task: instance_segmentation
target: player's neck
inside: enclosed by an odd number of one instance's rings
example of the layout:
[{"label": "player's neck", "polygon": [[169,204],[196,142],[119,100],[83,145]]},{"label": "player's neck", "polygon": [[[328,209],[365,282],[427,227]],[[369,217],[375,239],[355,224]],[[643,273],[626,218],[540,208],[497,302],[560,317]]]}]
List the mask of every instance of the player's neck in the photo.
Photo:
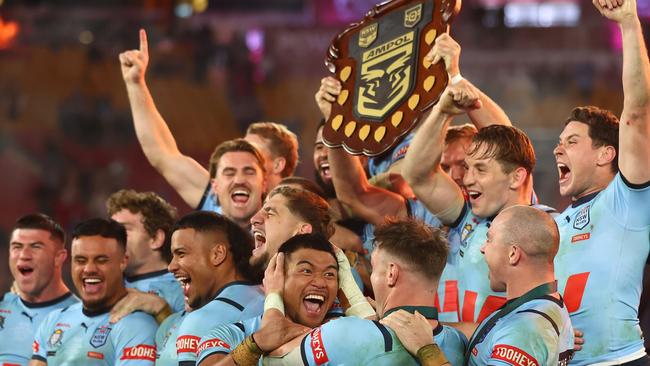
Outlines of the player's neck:
[{"label": "player's neck", "polygon": [[596,174],[591,184],[579,193],[572,197],[572,201],[575,201],[581,198],[600,191],[604,190],[615,177],[614,173],[609,172],[609,173]]},{"label": "player's neck", "polygon": [[215,273],[215,278],[219,279],[215,283],[211,296],[210,300],[214,299],[225,287],[234,282],[245,281],[246,279],[242,276],[233,268],[230,270],[225,270],[220,273]]},{"label": "player's neck", "polygon": [[555,281],[554,271],[535,269],[534,270],[522,271],[511,276],[511,280],[507,283],[506,292],[506,296],[508,300],[520,297],[535,288],[543,284],[553,282]]},{"label": "player's neck", "polygon": [[385,312],[394,308],[406,306],[411,306],[434,307],[435,303],[434,302],[438,283],[431,283],[424,287],[421,282],[407,284],[403,284],[398,290],[397,288],[387,297],[383,312]]},{"label": "player's neck", "polygon": [[33,303],[43,303],[51,301],[59,298],[71,292],[60,278],[57,280],[53,281],[53,283],[42,291],[40,294],[28,294],[23,292],[19,290],[19,295],[22,300],[26,302]]},{"label": "player's neck", "polygon": [[158,257],[155,257],[150,260],[145,261],[142,265],[126,273],[127,277],[135,277],[151,273],[167,270],[168,264],[163,259]]}]

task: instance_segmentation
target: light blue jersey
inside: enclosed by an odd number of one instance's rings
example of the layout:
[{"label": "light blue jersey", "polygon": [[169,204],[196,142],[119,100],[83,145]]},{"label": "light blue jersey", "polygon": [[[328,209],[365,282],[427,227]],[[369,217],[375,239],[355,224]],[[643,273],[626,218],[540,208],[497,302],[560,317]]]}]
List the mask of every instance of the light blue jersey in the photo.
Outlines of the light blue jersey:
[{"label": "light blue jersey", "polygon": [[251,283],[242,281],[237,281],[229,284],[222,288],[212,301],[200,308],[193,311],[185,316],[179,328],[176,343],[176,347],[178,358],[178,364],[182,366],[189,365],[195,365],[197,358],[197,352],[200,339],[207,334],[218,325],[232,323],[241,320],[242,312],[249,306],[260,306],[264,301],[264,295],[260,287]]},{"label": "light blue jersey", "polygon": [[214,212],[222,215],[222,209],[218,201],[218,197],[212,192],[211,186],[209,183],[206,188],[199,204],[196,210],[199,211],[205,211]]},{"label": "light blue jersey", "polygon": [[129,288],[133,288],[143,292],[156,294],[158,296],[164,299],[170,306],[174,312],[178,312],[184,310],[184,294],[179,282],[176,279],[173,274],[165,270],[159,271],[135,276],[125,277],[125,287]]},{"label": "light blue jersey", "polygon": [[[405,350],[393,331],[378,322],[352,317],[344,317],[330,321],[315,329],[302,339],[300,347],[283,357],[292,359],[288,363],[286,359],[282,364],[313,365],[417,365],[416,360]],[[228,354],[247,337],[259,329],[261,324],[261,316],[233,324],[219,326],[202,339],[199,349],[199,365],[209,356],[215,354]],[[452,365],[459,366],[463,364],[464,356],[467,340],[461,333],[452,328],[440,325],[433,331],[433,338],[445,354]],[[435,308],[418,307],[417,310],[424,314],[435,314]],[[274,357],[264,357],[262,364],[275,364]]]},{"label": "light blue jersey", "polygon": [[650,185],[636,186],[626,183],[621,175],[617,174],[613,181],[602,191],[584,197],[576,201],[556,218],[560,233],[560,247],[555,259],[555,269],[560,290],[563,294],[574,327],[584,332],[585,343],[582,350],[576,353],[573,363],[577,365],[587,365],[605,361],[626,362],[642,357],[645,353],[638,317],[638,310],[644,269],[650,248]]},{"label": "light blue jersey", "polygon": [[[490,287],[488,275],[489,271],[484,256],[480,250],[486,239],[486,235],[493,218],[482,218],[473,214],[470,205],[467,201],[457,222],[451,225],[449,239],[455,242],[450,244],[452,248],[457,247],[456,258],[451,260],[457,260],[458,292],[459,305],[461,306],[460,315],[460,322],[480,322],[502,306],[506,302],[505,293],[492,291]],[[540,205],[531,206],[550,213],[555,212],[551,207]]]},{"label": "light blue jersey", "polygon": [[[493,365],[536,366],[566,366],[573,354],[573,331],[567,310],[562,301],[547,295],[527,301],[522,304],[511,309],[507,309],[509,305],[513,305],[514,299],[509,302],[503,308],[487,317],[478,327],[470,342],[471,349],[468,356],[468,365],[477,366]],[[511,310],[501,317],[500,311]]]},{"label": "light blue jersey", "polygon": [[459,233],[454,230],[449,230],[447,234],[449,245],[449,253],[447,258],[447,262],[444,268],[440,278],[435,300],[435,305],[439,310],[439,320],[443,322],[460,322],[459,292],[458,287],[458,257],[460,242],[458,237]]},{"label": "light blue jersey", "polygon": [[113,325],[109,321],[109,308],[101,313],[90,313],[84,310],[81,303],[77,303],[66,308],[54,311],[42,322],[35,336],[33,347],[33,359],[42,361],[51,366],[150,366],[154,365],[156,352],[154,344],[154,338],[157,327],[156,321],[149,315],[142,312],[131,313]]},{"label": "light blue jersey", "polygon": [[155,335],[156,353],[156,366],[178,366],[178,359],[176,349],[176,342],[180,325],[186,314],[186,311],[182,311],[170,315],[159,327]]},{"label": "light blue jersey", "polygon": [[68,293],[56,299],[50,301],[39,303],[32,303],[22,300],[19,296],[12,293],[6,293],[0,301],[0,366],[11,365],[17,365],[26,366],[31,358],[32,354],[32,346],[35,334],[40,324],[51,311],[63,308],[78,302],[78,299],[70,293]]},{"label": "light blue jersey", "polygon": [[404,139],[387,152],[380,156],[376,157],[372,157],[368,159],[368,169],[370,177],[387,172],[394,163],[403,159],[404,158],[413,139],[415,134],[412,132],[407,135]]}]

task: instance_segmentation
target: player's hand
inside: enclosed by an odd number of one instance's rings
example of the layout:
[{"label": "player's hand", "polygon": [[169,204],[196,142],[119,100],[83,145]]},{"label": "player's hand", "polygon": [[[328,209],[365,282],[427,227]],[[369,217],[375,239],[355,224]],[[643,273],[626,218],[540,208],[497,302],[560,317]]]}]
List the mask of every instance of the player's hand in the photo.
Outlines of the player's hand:
[{"label": "player's hand", "polygon": [[126,84],[139,84],[144,82],[145,74],[149,60],[147,35],[144,29],[140,29],[139,33],[140,39],[140,45],[139,49],[126,51],[120,54],[119,57],[123,78]]},{"label": "player's hand", "polygon": [[295,323],[287,318],[278,311],[268,311],[264,313],[262,320],[261,328],[253,334],[253,339],[258,346],[264,353],[268,353],[276,349],[295,338],[308,332],[310,328]]},{"label": "player's hand", "polygon": [[318,106],[323,116],[326,120],[329,119],[331,112],[331,106],[336,100],[341,91],[341,86],[340,82],[336,79],[332,77],[326,77],[321,80],[321,85],[318,91],[315,95],[315,99]]},{"label": "player's hand", "polygon": [[584,336],[583,332],[577,329],[574,329],[574,351],[578,351],[582,350],[582,345],[584,344],[584,340],[583,336]]},{"label": "player's hand", "polygon": [[141,311],[156,316],[165,310],[168,306],[165,300],[154,294],[146,293],[133,289],[127,289],[128,294],[114,305],[110,312],[110,323],[116,323],[126,316],[136,311]]},{"label": "player's hand", "polygon": [[636,0],[592,0],[592,2],[599,12],[608,19],[615,21],[621,24],[630,21],[638,21],[637,10],[637,5]]},{"label": "player's hand", "polygon": [[435,64],[441,60],[443,60],[448,74],[454,76],[460,73],[459,66],[459,59],[461,51],[460,45],[447,33],[442,34],[436,38],[434,45],[430,52],[425,57],[425,59],[432,64]]},{"label": "player's hand", "polygon": [[379,321],[394,330],[399,339],[404,346],[411,354],[416,355],[418,350],[422,347],[435,343],[432,337],[433,327],[427,319],[419,313],[412,314],[402,310],[398,310]]},{"label": "player's hand", "polygon": [[285,257],[284,253],[276,253],[271,259],[264,274],[263,283],[264,289],[266,294],[273,293],[277,293],[280,295],[282,295],[284,287],[285,277],[284,269],[285,261],[284,259]]},{"label": "player's hand", "polygon": [[482,104],[480,100],[480,94],[477,88],[472,85],[468,80],[462,80],[454,85],[448,85],[436,107],[443,113],[450,115],[458,115],[463,114],[469,111],[481,108]]}]

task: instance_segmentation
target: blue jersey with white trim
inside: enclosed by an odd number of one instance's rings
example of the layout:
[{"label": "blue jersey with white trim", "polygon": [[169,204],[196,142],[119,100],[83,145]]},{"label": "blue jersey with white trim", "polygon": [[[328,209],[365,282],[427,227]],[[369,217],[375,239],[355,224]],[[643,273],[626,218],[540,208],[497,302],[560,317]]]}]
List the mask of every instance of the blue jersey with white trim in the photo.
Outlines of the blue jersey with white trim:
[{"label": "blue jersey with white trim", "polygon": [[176,349],[176,342],[178,335],[178,331],[181,323],[187,313],[183,311],[170,315],[159,327],[155,335],[156,353],[156,366],[178,366],[178,361]]},{"label": "blue jersey with white trim", "polygon": [[218,202],[218,198],[212,191],[211,186],[209,183],[205,190],[201,200],[196,210],[199,211],[205,211],[214,212],[222,215],[222,208]]},{"label": "blue jersey with white trim", "polygon": [[[573,331],[567,310],[562,301],[548,295],[544,297],[528,301],[498,320],[494,325],[484,336],[483,340],[476,344],[469,354],[468,365],[482,366],[486,365],[541,366],[566,366],[573,354],[574,338]],[[480,324],[473,336],[472,341],[481,330],[497,313],[493,313]]]},{"label": "blue jersey with white trim", "polygon": [[70,293],[68,293],[54,300],[41,303],[30,303],[22,300],[18,295],[11,293],[6,293],[0,301],[0,366],[11,365],[17,365],[26,366],[31,358],[34,336],[40,324],[50,312],[59,309],[64,308],[78,302],[78,299]]},{"label": "blue jersey with white trim", "polygon": [[254,306],[259,307],[264,301],[264,294],[258,285],[254,285],[248,282],[238,281],[229,284],[222,288],[213,300],[199,309],[197,309],[186,315],[180,326],[176,343],[176,347],[179,365],[195,365],[197,358],[197,352],[200,339],[207,334],[218,325],[223,324],[232,323],[242,319],[243,311],[249,306]]},{"label": "blue jersey with white trim", "polygon": [[32,358],[46,363],[51,366],[153,366],[155,361],[155,353],[154,338],[158,323],[149,315],[141,312],[133,312],[114,324],[109,323],[109,311],[98,314],[85,314],[81,302],[69,307],[52,312],[41,324],[36,334],[34,341]]},{"label": "blue jersey with white trim", "polygon": [[[449,239],[455,242],[450,244],[452,248],[457,247],[457,252],[450,252],[457,257],[451,260],[457,261],[458,291],[460,310],[460,322],[480,322],[502,306],[506,302],[505,293],[492,291],[490,287],[488,275],[489,271],[484,256],[480,250],[486,239],[487,232],[493,218],[482,218],[473,214],[470,203],[466,202],[460,217],[454,225],[450,228]],[[555,210],[547,206],[535,204],[534,207],[552,214]]]},{"label": "blue jersey with white trim", "polygon": [[184,310],[184,296],[182,288],[172,273],[171,273],[166,270],[156,272],[135,276],[125,278],[125,287],[136,289],[143,292],[155,294],[166,301],[174,312],[178,312]]},{"label": "blue jersey with white trim", "polygon": [[638,186],[627,184],[621,174],[617,175],[604,190],[577,200],[556,218],[560,233],[560,247],[555,259],[555,269],[560,290],[563,294],[574,327],[584,332],[585,343],[582,350],[576,353],[573,363],[577,365],[586,365],[599,362],[619,360],[638,353],[638,358],[643,355],[643,340],[638,319],[638,312],[644,267],[650,250],[650,185]]}]

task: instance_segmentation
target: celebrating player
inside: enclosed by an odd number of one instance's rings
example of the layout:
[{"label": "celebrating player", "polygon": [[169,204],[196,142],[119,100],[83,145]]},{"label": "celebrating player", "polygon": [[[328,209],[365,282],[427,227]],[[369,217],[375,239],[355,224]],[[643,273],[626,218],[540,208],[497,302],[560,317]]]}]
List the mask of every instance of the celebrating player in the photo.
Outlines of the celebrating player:
[{"label": "celebrating player", "polygon": [[76,226],[72,234],[72,279],[83,302],[53,311],[41,324],[34,339],[32,360],[29,366],[56,365],[148,365],[154,365],[155,359],[154,337],[157,327],[156,321],[150,316],[139,311],[128,315],[115,324],[109,323],[109,311],[117,302],[127,294],[123,279],[123,272],[127,266],[126,247],[127,235],[123,226],[116,222],[102,219],[90,219]]},{"label": "celebrating player", "polygon": [[560,231],[560,251],[555,262],[559,286],[562,291],[575,328],[583,330],[585,342],[582,350],[576,353],[573,363],[577,365],[649,365],[650,361],[646,355],[638,319],[638,308],[644,267],[650,248],[650,96],[650,68],[641,25],[636,12],[636,1],[625,0],[617,2],[594,1],[596,8],[607,18],[617,22],[622,33],[623,55],[622,81],[624,94],[624,104],[620,121],[610,112],[592,106],[575,108],[567,121],[554,152],[558,168],[560,193],[574,201],[556,220]]},{"label": "celebrating player", "polygon": [[62,268],[67,256],[65,244],[65,234],[60,225],[44,214],[29,214],[18,219],[12,231],[9,246],[9,266],[17,288],[18,295],[8,292],[0,300],[0,340],[0,365],[27,365],[31,358],[34,335],[40,324],[49,312],[69,306],[79,301],[70,292],[62,280]]}]

